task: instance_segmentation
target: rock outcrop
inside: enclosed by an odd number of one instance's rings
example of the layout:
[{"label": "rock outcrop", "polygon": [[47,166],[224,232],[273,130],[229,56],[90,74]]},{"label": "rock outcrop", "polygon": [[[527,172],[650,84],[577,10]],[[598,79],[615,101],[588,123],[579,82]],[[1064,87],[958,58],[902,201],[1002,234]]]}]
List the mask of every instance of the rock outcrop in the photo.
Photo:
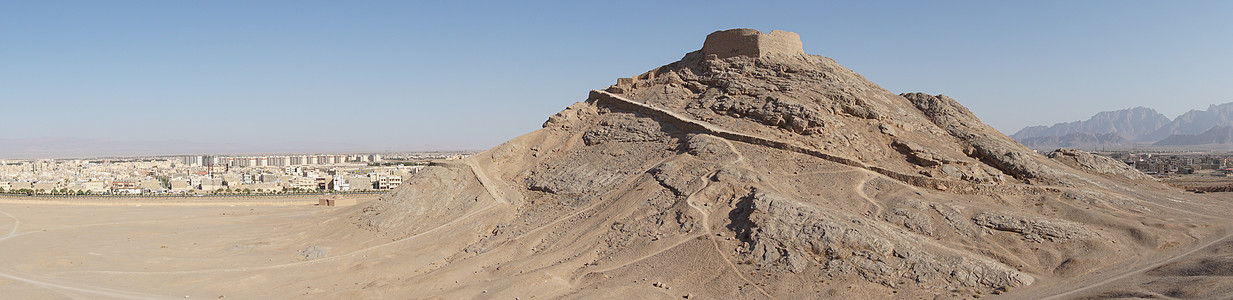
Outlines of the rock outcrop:
[{"label": "rock outcrop", "polygon": [[1089,153],[1081,150],[1069,149],[1058,149],[1046,155],[1050,158],[1077,169],[1096,174],[1113,176],[1128,179],[1149,181],[1154,179],[1151,176],[1147,175],[1124,163],[1114,159]]},{"label": "rock outcrop", "polygon": [[1069,184],[1065,174],[1056,170],[1056,165],[1041,162],[1040,155],[1009,138],[980,121],[975,115],[952,99],[943,95],[932,96],[921,93],[910,93],[901,95],[910,101],[936,125],[944,129],[951,135],[957,138],[964,147],[967,155],[980,160],[1010,175],[1023,180],[1034,180],[1052,184]]},{"label": "rock outcrop", "polygon": [[[798,272],[805,268],[821,268],[840,273],[856,273],[863,279],[893,287],[907,284],[943,290],[977,287],[1019,287],[1032,284],[1035,279],[1030,275],[1017,271],[990,259],[981,259],[962,252],[940,251],[927,251],[894,231],[852,225],[856,216],[843,216],[767,192],[756,191],[745,200],[749,202],[737,212],[740,220],[749,220],[737,228],[738,234],[745,230],[749,234],[743,237],[750,246],[748,256],[753,257],[761,265]],[[1007,229],[1028,235],[1063,238],[1074,236],[1074,226],[1060,227],[1045,221],[1020,224],[1005,224]],[[977,215],[977,224],[984,225],[982,217]]]},{"label": "rock outcrop", "polygon": [[641,296],[672,298],[688,295],[706,298],[914,298],[955,297],[1032,287],[1040,276],[1062,279],[1135,259],[1104,254],[1150,246],[1158,250],[1188,243],[1203,230],[1174,234],[1196,220],[1146,213],[1157,195],[1138,197],[1128,191],[1147,181],[1106,160],[1085,153],[1062,151],[1048,159],[994,130],[953,99],[940,95],[891,93],[828,58],[803,54],[796,34],[742,29],[711,33],[703,47],[677,61],[596,91],[546,121],[543,128],[457,163],[432,166],[359,214],[355,223],[393,239],[429,235],[440,228],[463,228],[470,231],[420,247],[441,257],[428,257],[407,280],[410,299],[447,295],[468,298],[462,283],[417,291],[414,281],[438,274],[491,274],[483,289],[494,296],[593,297]]}]

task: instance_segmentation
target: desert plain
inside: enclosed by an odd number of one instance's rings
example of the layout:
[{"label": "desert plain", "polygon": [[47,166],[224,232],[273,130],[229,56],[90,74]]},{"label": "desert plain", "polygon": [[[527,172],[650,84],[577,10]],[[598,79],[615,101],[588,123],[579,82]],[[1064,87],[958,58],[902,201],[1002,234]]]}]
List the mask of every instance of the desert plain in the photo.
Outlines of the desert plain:
[{"label": "desert plain", "polygon": [[[295,273],[332,273],[339,263],[351,259],[362,260],[366,254],[380,254],[379,247],[334,256],[329,259],[315,261],[308,259],[327,255],[330,249],[344,250],[330,241],[309,238],[307,234],[330,230],[329,223],[342,211],[356,206],[317,206],[320,196],[131,198],[113,197],[74,198],[26,197],[0,197],[0,253],[0,290],[13,299],[90,299],[109,298],[130,299],[215,298],[227,297],[249,299],[274,296],[263,291],[281,290],[302,284],[304,296],[339,289],[340,282],[298,282]],[[362,204],[380,195],[347,195]]]},{"label": "desert plain", "polygon": [[893,94],[831,59],[805,53],[796,33],[734,28],[709,34],[702,48],[674,62],[616,82],[550,117],[541,128],[465,159],[429,165],[389,193],[358,200],[353,206],[316,206],[313,198],[260,199],[72,200],[0,198],[0,291],[17,299],[154,299],[187,298],[291,299],[595,299],[969,299],[991,297],[1018,299],[1227,299],[1233,296],[1233,210],[1227,193],[1196,194],[1165,185],[1119,161],[1078,150],[1033,151],[987,125],[954,98],[923,93]]}]

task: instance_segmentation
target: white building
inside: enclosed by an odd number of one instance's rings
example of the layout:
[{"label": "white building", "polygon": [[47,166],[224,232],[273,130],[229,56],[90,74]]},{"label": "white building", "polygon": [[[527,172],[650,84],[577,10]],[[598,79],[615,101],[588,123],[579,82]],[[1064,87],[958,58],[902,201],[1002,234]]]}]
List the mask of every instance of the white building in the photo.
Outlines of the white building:
[{"label": "white building", "polygon": [[350,186],[348,182],[345,177],[340,175],[341,176],[334,176],[328,187],[332,190],[341,191],[350,191]]},{"label": "white building", "polygon": [[204,157],[200,155],[191,155],[182,157],[182,161],[185,165],[190,166],[203,166],[205,162],[204,161]]}]

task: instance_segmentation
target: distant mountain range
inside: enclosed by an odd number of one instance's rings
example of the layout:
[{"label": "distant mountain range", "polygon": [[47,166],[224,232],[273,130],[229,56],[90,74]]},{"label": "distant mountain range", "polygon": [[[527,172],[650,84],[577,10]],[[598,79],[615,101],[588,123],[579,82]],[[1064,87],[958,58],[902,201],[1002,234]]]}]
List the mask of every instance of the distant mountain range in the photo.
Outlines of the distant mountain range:
[{"label": "distant mountain range", "polygon": [[1022,141],[1029,138],[1055,138],[1078,133],[1097,134],[1116,134],[1122,137],[1119,141],[1136,140],[1165,126],[1172,122],[1169,118],[1153,109],[1145,107],[1137,107],[1123,110],[1100,112],[1085,121],[1079,121],[1064,123],[1058,123],[1051,126],[1035,126],[1027,127],[1012,135],[1016,139]]},{"label": "distant mountain range", "polygon": [[1070,148],[1083,149],[1101,145],[1120,145],[1130,143],[1125,138],[1116,133],[1098,133],[1077,132],[1059,136],[1040,136],[1018,139],[1019,142],[1033,149],[1045,149]]},{"label": "distant mountain range", "polygon": [[1179,116],[1169,124],[1159,129],[1155,132],[1143,138],[1142,141],[1162,140],[1174,134],[1185,135],[1193,135],[1203,133],[1214,127],[1221,126],[1233,126],[1233,102],[1219,105],[1212,105],[1206,110],[1192,110]]},{"label": "distant mountain range", "polygon": [[1136,146],[1140,145],[1179,146],[1222,144],[1233,144],[1233,138],[1222,138],[1226,132],[1233,133],[1233,127],[1226,129],[1220,128],[1233,126],[1233,102],[1217,105],[1212,105],[1206,110],[1191,110],[1171,120],[1153,109],[1145,107],[1138,107],[1114,111],[1099,112],[1088,120],[1054,124],[1050,126],[1031,126],[1025,128],[1010,136],[1033,149],[1073,148],[1089,148],[1099,146]]},{"label": "distant mountain range", "polygon": [[1195,145],[1224,144],[1233,143],[1233,127],[1229,126],[1216,126],[1200,134],[1194,135],[1185,135],[1175,134],[1153,144],[1155,145],[1162,146]]}]

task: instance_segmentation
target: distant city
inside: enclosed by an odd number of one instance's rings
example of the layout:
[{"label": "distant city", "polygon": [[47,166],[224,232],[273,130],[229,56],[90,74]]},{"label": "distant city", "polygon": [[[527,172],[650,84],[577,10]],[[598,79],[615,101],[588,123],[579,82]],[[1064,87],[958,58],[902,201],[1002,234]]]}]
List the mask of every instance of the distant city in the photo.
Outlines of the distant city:
[{"label": "distant city", "polygon": [[9,194],[74,196],[79,195],[275,195],[280,194],[378,192],[386,191],[397,187],[407,178],[435,160],[453,160],[467,157],[471,152],[432,152],[434,153],[338,154],[246,156],[197,155],[93,159],[0,160],[0,192]]},{"label": "distant city", "polygon": [[1095,154],[1106,156],[1121,161],[1134,168],[1148,175],[1182,175],[1195,174],[1219,176],[1226,176],[1233,175],[1233,153],[1176,151],[1177,152],[1147,152],[1112,151],[1108,152],[1095,152]]}]

